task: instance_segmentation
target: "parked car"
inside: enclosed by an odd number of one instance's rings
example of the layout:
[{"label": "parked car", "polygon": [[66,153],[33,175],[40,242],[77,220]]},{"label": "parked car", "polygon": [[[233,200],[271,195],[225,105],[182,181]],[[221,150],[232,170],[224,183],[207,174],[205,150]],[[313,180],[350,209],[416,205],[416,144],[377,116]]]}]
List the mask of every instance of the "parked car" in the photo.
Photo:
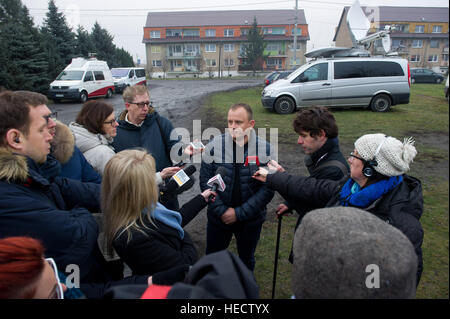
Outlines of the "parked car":
[{"label": "parked car", "polygon": [[286,78],[287,76],[293,72],[293,70],[289,70],[291,71],[275,71],[266,76],[264,82],[266,86],[280,79]]},{"label": "parked car", "polygon": [[422,68],[411,68],[411,83],[440,83],[444,81],[444,77],[440,74],[428,69]]},{"label": "parked car", "polygon": [[122,68],[112,68],[111,71],[112,75],[114,78],[114,83],[115,89],[117,93],[123,92],[124,89],[128,86],[132,86],[138,84],[147,85],[146,78],[146,73],[144,68],[124,67]]},{"label": "parked car", "polygon": [[280,114],[294,113],[298,108],[318,105],[329,107],[370,107],[373,111],[382,112],[388,111],[392,105],[409,103],[410,91],[409,65],[407,59],[397,58],[346,57],[344,58],[321,58],[313,60],[301,66],[284,79],[280,79],[264,88],[261,99],[263,106]]},{"label": "parked car", "polygon": [[73,58],[71,62],[58,76],[50,85],[48,95],[48,97],[57,103],[63,99],[67,99],[78,100],[83,103],[89,98],[94,97],[103,97],[110,98],[114,92],[114,81],[110,70],[107,64],[107,62],[98,60],[94,58],[89,59],[79,58]]},{"label": "parked car", "polygon": [[445,91],[444,89],[445,96],[447,99],[448,102],[449,100],[449,76],[448,74],[447,79],[445,85]]}]

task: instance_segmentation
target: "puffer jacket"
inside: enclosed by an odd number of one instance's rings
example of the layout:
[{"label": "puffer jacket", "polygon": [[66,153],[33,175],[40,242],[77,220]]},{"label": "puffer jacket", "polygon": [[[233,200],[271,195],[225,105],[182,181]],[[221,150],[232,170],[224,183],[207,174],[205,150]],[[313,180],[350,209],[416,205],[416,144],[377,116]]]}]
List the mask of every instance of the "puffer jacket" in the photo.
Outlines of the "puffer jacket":
[{"label": "puffer jacket", "polygon": [[111,144],[113,139],[101,134],[94,134],[90,132],[80,124],[73,122],[68,126],[74,134],[76,147],[77,146],[85,157],[87,161],[91,164],[98,174],[103,175],[104,168],[109,160],[115,153],[114,149]]},{"label": "puffer jacket", "polygon": [[101,183],[101,177],[93,168],[86,159],[78,147],[75,146],[75,140],[72,132],[66,125],[56,120],[56,133],[51,143],[51,153],[61,165],[60,176],[86,182]]},{"label": "puffer jacket", "polygon": [[74,264],[79,265],[81,281],[92,269],[92,264],[96,263],[94,255],[98,249],[97,239],[98,235],[98,226],[91,212],[99,210],[100,185],[92,183],[85,183],[57,176],[51,182],[41,175],[37,164],[31,159],[21,155],[13,154],[7,150],[0,149],[0,238],[15,236],[30,236],[43,242],[46,256],[54,258],[59,268],[64,271],[67,265]]},{"label": "puffer jacket", "polygon": [[[417,285],[418,284],[423,270],[422,245],[424,234],[421,224],[419,220],[423,212],[423,198],[421,182],[417,179],[408,175],[403,175],[403,181],[391,191],[377,199],[367,207],[363,209],[371,213],[384,220],[404,233],[414,246],[418,259]],[[297,176],[292,176],[285,172],[279,172],[267,175],[267,185],[271,188],[277,191],[284,197],[295,198],[297,201],[310,203],[318,207],[332,207],[341,206],[339,196],[343,185],[339,181],[325,180],[321,180],[309,177]]]},{"label": "puffer jacket", "polygon": [[[200,187],[202,191],[211,188],[206,184],[210,178],[216,175],[218,167],[224,167],[226,172],[222,177],[226,187],[223,192],[219,192],[214,202],[209,204],[207,212],[208,220],[218,225],[224,225],[220,218],[227,209],[231,207],[234,181],[233,147],[232,137],[227,133],[224,134],[216,137],[205,147],[200,173]],[[274,195],[274,191],[269,188],[264,184],[252,178],[252,174],[250,166],[241,165],[239,172],[240,176],[242,205],[235,208],[237,221],[255,221],[259,220],[264,221],[266,216],[266,206],[272,199]],[[254,130],[252,130],[249,139],[248,148],[244,153],[243,161],[249,156],[258,156],[261,166],[265,166],[270,159],[274,159],[271,146],[268,142],[256,136]]]},{"label": "puffer jacket", "polygon": [[[119,152],[126,149],[137,148],[144,148],[154,157],[156,165],[156,171],[159,172],[168,167],[172,167],[173,165],[170,155],[172,147],[179,142],[179,139],[171,139],[171,134],[174,128],[171,122],[166,118],[160,115],[155,111],[152,108],[140,127],[129,123],[125,119],[127,114],[126,110],[121,113],[118,120],[117,134],[112,144],[116,152]],[[180,160],[173,159],[178,163]]]}]

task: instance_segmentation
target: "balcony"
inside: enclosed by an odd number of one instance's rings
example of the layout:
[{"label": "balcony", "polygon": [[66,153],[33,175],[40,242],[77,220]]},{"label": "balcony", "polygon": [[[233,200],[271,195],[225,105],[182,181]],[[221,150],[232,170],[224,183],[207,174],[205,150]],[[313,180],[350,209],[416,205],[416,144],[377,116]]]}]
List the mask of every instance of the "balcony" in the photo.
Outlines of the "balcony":
[{"label": "balcony", "polygon": [[168,53],[167,58],[170,59],[196,59],[201,58],[201,52],[197,51],[193,52],[189,52],[185,51],[186,52],[172,52]]}]

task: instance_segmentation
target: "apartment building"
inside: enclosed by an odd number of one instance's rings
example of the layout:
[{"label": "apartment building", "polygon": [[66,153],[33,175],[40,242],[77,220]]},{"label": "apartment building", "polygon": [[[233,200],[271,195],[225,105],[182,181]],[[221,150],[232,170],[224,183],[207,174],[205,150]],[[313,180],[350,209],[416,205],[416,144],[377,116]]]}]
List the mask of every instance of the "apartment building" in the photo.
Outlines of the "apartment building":
[{"label": "apartment building", "polygon": [[[410,62],[410,67],[420,67],[429,68],[444,73],[448,70],[449,62],[449,13],[448,8],[434,7],[403,7],[382,6],[374,8],[362,7],[368,18],[376,21],[371,21],[371,28],[369,33],[374,33],[384,29],[386,25],[393,26],[390,36],[392,42],[391,51],[398,52],[400,56],[407,58]],[[334,39],[336,46],[352,46],[352,42],[346,21],[347,17],[347,13],[350,7],[345,7],[343,11],[335,33]],[[380,39],[370,47],[371,54],[376,55],[385,54]]]},{"label": "apartment building", "polygon": [[[244,48],[247,42],[247,34],[253,23],[255,16],[258,26],[263,31],[266,48],[264,54],[268,56],[264,59],[263,70],[283,70],[298,66],[306,62],[304,55],[309,37],[308,27],[303,10],[298,10],[296,19],[296,10],[240,10],[236,11],[202,11],[168,12],[149,12],[144,30],[143,42],[146,46],[147,67],[151,73],[156,75],[181,76],[185,75],[204,76],[209,75],[220,76],[236,75],[250,70],[245,63],[243,55]],[[294,53],[294,33],[297,29],[297,49]],[[297,20],[297,28],[294,27]]]}]

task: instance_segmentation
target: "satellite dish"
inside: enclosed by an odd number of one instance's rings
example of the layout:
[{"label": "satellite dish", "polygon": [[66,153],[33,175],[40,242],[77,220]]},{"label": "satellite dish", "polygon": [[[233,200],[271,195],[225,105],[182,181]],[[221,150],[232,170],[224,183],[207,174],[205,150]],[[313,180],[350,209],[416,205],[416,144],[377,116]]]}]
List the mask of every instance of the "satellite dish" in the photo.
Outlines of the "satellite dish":
[{"label": "satellite dish", "polygon": [[353,39],[354,44],[356,44],[355,42],[360,40],[364,38],[367,34],[370,28],[370,22],[364,13],[362,9],[358,0],[356,0],[353,4],[349,10],[347,14],[347,24]]},{"label": "satellite dish", "polygon": [[388,53],[390,51],[391,47],[391,39],[388,33],[386,36],[382,37],[382,45],[385,52]]}]

